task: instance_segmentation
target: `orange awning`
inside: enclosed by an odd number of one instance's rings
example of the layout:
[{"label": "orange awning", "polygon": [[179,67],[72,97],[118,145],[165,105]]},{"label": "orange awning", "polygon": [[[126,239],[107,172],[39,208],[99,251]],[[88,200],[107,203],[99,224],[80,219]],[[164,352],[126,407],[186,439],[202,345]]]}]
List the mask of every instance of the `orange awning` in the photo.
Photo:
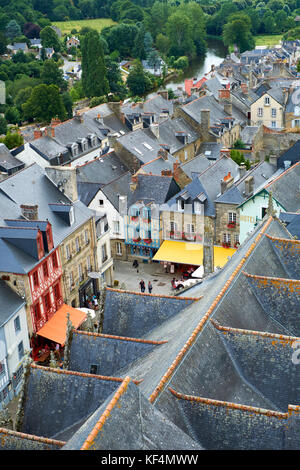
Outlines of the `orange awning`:
[{"label": "orange awning", "polygon": [[75,330],[79,327],[87,317],[86,313],[70,306],[65,304],[62,305],[62,306],[53,316],[37,333],[39,335],[57,343],[64,346],[66,338],[67,322],[67,314],[69,313],[72,324]]}]

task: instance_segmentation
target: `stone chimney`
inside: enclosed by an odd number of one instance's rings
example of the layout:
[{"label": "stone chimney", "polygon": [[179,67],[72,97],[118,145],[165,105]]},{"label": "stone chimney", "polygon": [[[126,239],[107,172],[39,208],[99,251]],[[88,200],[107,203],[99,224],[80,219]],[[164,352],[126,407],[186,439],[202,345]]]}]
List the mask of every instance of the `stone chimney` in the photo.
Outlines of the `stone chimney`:
[{"label": "stone chimney", "polygon": [[224,112],[230,115],[231,117],[232,113],[232,103],[230,89],[226,88],[223,88],[219,90],[219,100],[220,104],[223,104]]},{"label": "stone chimney", "polygon": [[272,166],[273,165],[277,166],[277,156],[275,155],[270,155],[269,158],[269,162]]},{"label": "stone chimney", "polygon": [[53,126],[51,125],[47,127],[46,127],[45,131],[45,135],[49,137],[54,138],[55,136],[55,130]]},{"label": "stone chimney", "polygon": [[139,175],[135,174],[131,176],[130,189],[131,192],[134,192],[136,190],[138,183],[138,176]]},{"label": "stone chimney", "polygon": [[52,166],[50,167],[46,167],[45,170],[46,174],[53,183],[57,186],[59,190],[67,196],[73,202],[78,200],[77,183],[76,172],[76,168],[71,167],[59,166]]},{"label": "stone chimney", "polygon": [[254,178],[253,176],[249,176],[245,181],[245,195],[246,197],[250,197],[253,193],[254,189]]},{"label": "stone chimney", "polygon": [[170,169],[165,169],[161,171],[161,176],[173,176],[172,170]]},{"label": "stone chimney", "polygon": [[120,102],[108,102],[107,104],[110,109],[121,119],[123,120],[124,118],[124,114],[122,113],[122,109],[123,101],[118,101]]},{"label": "stone chimney", "polygon": [[43,134],[41,129],[36,129],[38,130],[34,130],[34,140],[35,140],[42,137]]},{"label": "stone chimney", "polygon": [[38,220],[38,205],[29,205],[22,204],[20,207],[22,216],[29,220]]},{"label": "stone chimney", "polygon": [[51,127],[54,127],[60,124],[61,124],[61,120],[57,117],[56,118],[52,118],[51,123]]},{"label": "stone chimney", "polygon": [[150,129],[153,135],[158,139],[159,139],[159,124],[154,122],[150,124]]},{"label": "stone chimney", "polygon": [[230,188],[234,183],[234,178],[231,174],[231,172],[228,172],[228,174],[224,176],[224,177],[221,181],[221,194],[222,194]]},{"label": "stone chimney", "polygon": [[241,179],[244,175],[245,175],[247,171],[246,166],[243,162],[239,167],[239,173]]},{"label": "stone chimney", "polygon": [[214,251],[213,232],[211,227],[207,224],[205,224],[204,228],[203,249],[203,258],[204,276],[205,276],[213,272],[214,272]]},{"label": "stone chimney", "polygon": [[245,83],[241,83],[241,90],[243,95],[248,96],[248,85]]},{"label": "stone chimney", "polygon": [[170,99],[168,97],[168,91],[166,90],[163,90],[159,91],[156,93],[166,100]]},{"label": "stone chimney", "polygon": [[202,109],[201,112],[201,131],[204,137],[208,134],[210,126],[210,110],[208,109]]},{"label": "stone chimney", "polygon": [[73,119],[80,123],[83,123],[84,122],[83,115],[84,117],[84,113],[79,113],[81,112],[77,111],[73,118],[75,118]]},{"label": "stone chimney", "polygon": [[168,158],[168,151],[166,149],[162,148],[161,148],[158,150],[157,157],[162,158],[165,160],[169,159]]},{"label": "stone chimney", "polygon": [[219,89],[219,99],[220,101],[225,100],[223,99],[229,100],[231,96],[230,91],[230,89],[226,88],[221,88],[223,89]]},{"label": "stone chimney", "polygon": [[177,161],[173,163],[173,175],[175,180],[177,181],[179,179],[180,167],[180,163],[181,162]]}]

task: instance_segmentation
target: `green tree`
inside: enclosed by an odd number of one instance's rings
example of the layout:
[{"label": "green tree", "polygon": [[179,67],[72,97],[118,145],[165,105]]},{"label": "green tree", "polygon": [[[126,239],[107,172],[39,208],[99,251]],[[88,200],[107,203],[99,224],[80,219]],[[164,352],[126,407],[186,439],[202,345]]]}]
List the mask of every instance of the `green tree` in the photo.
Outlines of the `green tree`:
[{"label": "green tree", "polygon": [[174,64],[173,64],[176,69],[183,70],[187,68],[189,64],[188,57],[184,56],[180,57],[178,59],[174,61]]},{"label": "green tree", "polygon": [[21,29],[19,25],[15,20],[10,20],[6,27],[6,36],[11,40],[20,35],[21,35]]},{"label": "green tree", "polygon": [[57,116],[63,121],[66,117],[66,112],[65,108],[63,104],[62,97],[59,92],[59,88],[55,85],[41,84],[35,87],[34,87],[30,96],[30,97],[22,106],[25,118],[31,120],[35,119],[39,121],[46,122],[50,122],[52,118]]},{"label": "green tree", "polygon": [[5,118],[6,117],[0,116],[0,135],[6,134],[7,130],[7,122]]},{"label": "green tree", "polygon": [[59,52],[61,50],[61,46],[60,41],[56,33],[52,27],[51,26],[47,26],[41,30],[40,35],[42,46],[45,48],[53,48],[55,52]]},{"label": "green tree", "polygon": [[224,44],[228,46],[236,44],[240,51],[241,52],[255,48],[255,41],[251,32],[251,23],[250,18],[246,15],[242,13],[237,13],[239,14],[234,14],[229,17],[229,20],[224,27],[223,32],[223,40]]},{"label": "green tree", "polygon": [[109,86],[106,74],[106,68],[102,46],[99,35],[96,31],[91,31],[84,36],[81,43],[82,61],[82,84],[84,93],[88,97],[108,95],[109,90]]},{"label": "green tree", "polygon": [[69,119],[72,118],[73,114],[73,101],[71,96],[69,92],[68,93],[67,91],[62,94],[62,98],[63,104],[65,108],[67,114],[67,118]]},{"label": "green tree", "polygon": [[128,76],[127,81],[127,85],[132,95],[143,95],[151,89],[151,80],[145,72],[140,61],[136,60],[133,67]]},{"label": "green tree", "polygon": [[51,85],[52,84],[57,85],[60,89],[65,90],[67,89],[67,83],[64,79],[63,76],[63,72],[58,66],[56,62],[51,59],[47,59],[43,64],[42,70],[41,73],[41,81],[47,85]]},{"label": "green tree", "polygon": [[140,60],[145,60],[147,56],[146,53],[144,42],[145,35],[146,33],[144,28],[143,25],[141,25],[134,41],[134,46],[132,50],[132,56]]},{"label": "green tree", "polygon": [[15,107],[14,106],[12,107],[8,107],[8,108],[5,113],[5,118],[8,123],[12,124],[16,124],[20,123],[21,119],[20,118],[20,114],[19,110]]},{"label": "green tree", "polygon": [[170,42],[167,36],[166,36],[161,33],[159,33],[156,38],[156,46],[159,51],[163,54],[167,54],[169,50],[170,46]]},{"label": "green tree", "polygon": [[5,144],[8,149],[10,149],[10,150],[20,146],[23,145],[24,141],[23,136],[16,132],[8,132],[4,138],[0,139],[0,142]]},{"label": "green tree", "polygon": [[177,58],[184,55],[189,57],[193,57],[196,53],[196,49],[193,40],[192,33],[192,29],[190,19],[185,15],[178,11],[170,16],[167,22],[166,27],[167,35],[169,39],[170,43],[170,49],[169,53]]}]

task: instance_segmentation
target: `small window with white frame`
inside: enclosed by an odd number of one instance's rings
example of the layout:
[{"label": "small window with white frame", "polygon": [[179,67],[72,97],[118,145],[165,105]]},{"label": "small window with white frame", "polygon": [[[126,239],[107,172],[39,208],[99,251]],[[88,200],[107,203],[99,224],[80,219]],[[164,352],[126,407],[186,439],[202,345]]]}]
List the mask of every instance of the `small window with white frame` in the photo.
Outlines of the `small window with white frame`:
[{"label": "small window with white frame", "polygon": [[258,117],[262,117],[263,115],[263,108],[259,107],[258,110]]},{"label": "small window with white frame", "polygon": [[231,223],[236,223],[236,213],[234,212],[229,212],[228,215],[228,222]]},{"label": "small window with white frame", "polygon": [[194,204],[194,212],[197,214],[201,214],[202,212],[202,205],[199,201],[195,201]]},{"label": "small window with white frame", "polygon": [[271,110],[271,114],[272,118],[275,118],[277,114],[277,109],[276,108],[272,108]]},{"label": "small window with white frame", "polygon": [[113,229],[114,233],[119,233],[120,231],[120,222],[118,221],[113,221]]},{"label": "small window with white frame", "polygon": [[183,199],[179,199],[178,202],[178,211],[183,212],[184,210],[184,201]]},{"label": "small window with white frame", "polygon": [[267,95],[264,100],[265,105],[268,106],[270,105],[270,99]]},{"label": "small window with white frame", "polygon": [[274,128],[278,127],[277,126],[277,122],[276,121],[272,121],[271,123],[271,127]]},{"label": "small window with white frame", "polygon": [[122,255],[122,244],[119,242],[117,242],[116,245],[116,251],[117,255]]}]

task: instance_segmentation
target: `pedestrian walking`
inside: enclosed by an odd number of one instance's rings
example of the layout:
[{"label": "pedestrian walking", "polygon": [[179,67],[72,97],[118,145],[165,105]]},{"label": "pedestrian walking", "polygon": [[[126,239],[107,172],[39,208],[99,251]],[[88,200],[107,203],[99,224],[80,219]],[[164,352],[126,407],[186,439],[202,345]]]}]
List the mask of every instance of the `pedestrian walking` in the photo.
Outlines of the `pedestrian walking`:
[{"label": "pedestrian walking", "polygon": [[139,284],[140,284],[141,292],[144,293],[145,291],[145,284],[144,280],[141,280]]},{"label": "pedestrian walking", "polygon": [[151,281],[149,281],[148,284],[148,292],[151,294],[153,287]]}]

